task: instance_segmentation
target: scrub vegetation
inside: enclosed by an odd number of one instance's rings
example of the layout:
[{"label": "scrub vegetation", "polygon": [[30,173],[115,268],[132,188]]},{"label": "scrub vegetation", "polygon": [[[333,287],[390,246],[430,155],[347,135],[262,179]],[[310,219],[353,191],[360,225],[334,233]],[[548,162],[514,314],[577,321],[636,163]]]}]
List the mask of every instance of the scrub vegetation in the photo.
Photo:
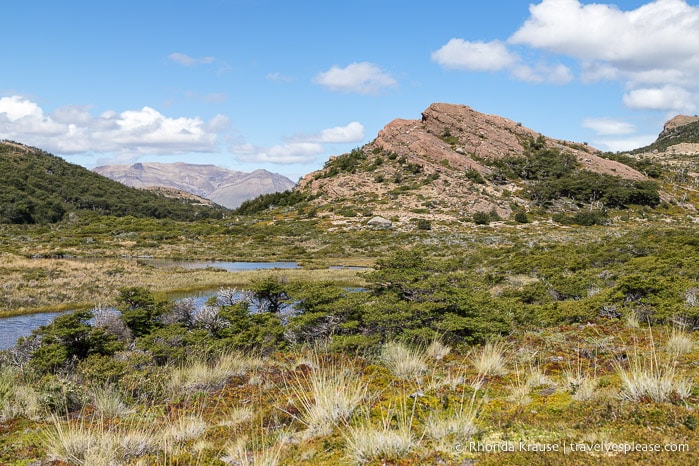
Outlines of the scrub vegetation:
[{"label": "scrub vegetation", "polygon": [[[484,213],[480,222],[432,217],[426,229],[416,221],[394,219],[391,227],[367,227],[366,206],[352,206],[358,215],[340,218],[333,207],[294,193],[262,197],[221,218],[186,219],[75,209],[56,220],[0,224],[0,312],[4,315],[71,309],[0,354],[0,464],[240,465],[435,464],[698,464],[699,348],[699,245],[692,160],[664,167],[652,183],[615,183],[603,176],[584,176],[566,155],[532,146],[532,154],[505,161],[489,175],[522,182],[520,195],[538,204],[515,219]],[[237,272],[152,265],[148,259],[297,261],[299,269]],[[345,174],[371,169],[363,153],[356,151],[331,162],[331,168]],[[212,295],[203,306],[171,295],[206,289]],[[572,187],[594,191],[593,199],[567,190]]]}]

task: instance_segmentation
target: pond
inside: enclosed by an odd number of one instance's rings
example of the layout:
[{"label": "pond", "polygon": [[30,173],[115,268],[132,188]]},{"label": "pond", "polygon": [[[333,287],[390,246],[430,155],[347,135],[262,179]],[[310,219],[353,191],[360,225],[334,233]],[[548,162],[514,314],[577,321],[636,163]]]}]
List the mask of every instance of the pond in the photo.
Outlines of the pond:
[{"label": "pond", "polygon": [[53,321],[53,319],[61,314],[61,312],[52,312],[48,313],[41,313],[8,317],[0,319],[0,350],[7,349],[15,345],[18,338],[30,335],[33,330],[43,325],[46,325]]},{"label": "pond", "polygon": [[[233,272],[276,269],[287,269],[300,268],[296,262],[240,262],[218,261],[179,261],[152,259],[139,259],[141,263],[160,268],[173,267],[180,267],[188,269],[215,268]],[[49,312],[0,318],[0,351],[14,346],[18,338],[30,335],[34,329],[52,322],[55,317],[61,314],[60,312]],[[216,291],[210,291],[178,296],[172,296],[171,299],[177,299],[192,298],[198,306],[202,305],[208,298],[216,294]]]},{"label": "pond", "polygon": [[300,267],[295,261],[275,262],[242,262],[220,261],[184,261],[157,259],[139,259],[139,263],[152,266],[158,268],[172,268],[176,267],[188,269],[203,269],[210,268],[221,269],[232,272],[261,270],[278,269],[295,269]]}]

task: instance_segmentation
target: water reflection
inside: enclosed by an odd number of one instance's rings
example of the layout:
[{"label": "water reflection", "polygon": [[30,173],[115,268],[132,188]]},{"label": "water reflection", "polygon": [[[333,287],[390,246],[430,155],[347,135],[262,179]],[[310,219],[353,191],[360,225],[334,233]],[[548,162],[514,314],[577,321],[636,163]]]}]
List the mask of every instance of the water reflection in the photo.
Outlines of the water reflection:
[{"label": "water reflection", "polygon": [[32,331],[41,326],[49,324],[56,317],[62,312],[52,312],[9,317],[0,319],[0,350],[7,349],[15,345],[19,338],[31,335]]},{"label": "water reflection", "polygon": [[214,268],[233,272],[240,271],[249,271],[275,269],[293,269],[300,268],[297,262],[291,261],[269,262],[242,262],[220,261],[181,261],[161,259],[139,259],[140,263],[158,268],[172,268],[199,269]]}]

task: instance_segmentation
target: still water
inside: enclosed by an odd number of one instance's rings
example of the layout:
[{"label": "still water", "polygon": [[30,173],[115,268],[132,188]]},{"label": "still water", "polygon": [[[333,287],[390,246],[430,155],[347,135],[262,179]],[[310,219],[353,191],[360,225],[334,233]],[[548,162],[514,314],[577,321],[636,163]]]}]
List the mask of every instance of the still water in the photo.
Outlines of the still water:
[{"label": "still water", "polygon": [[61,314],[60,312],[53,312],[49,313],[42,313],[9,317],[0,319],[0,350],[6,349],[14,346],[18,338],[30,335],[33,330],[43,325],[46,325],[53,321],[54,318]]},{"label": "still water", "polygon": [[[180,267],[188,269],[199,269],[208,267],[221,269],[232,272],[275,269],[283,269],[300,268],[296,262],[237,262],[215,261],[175,261],[151,259],[140,259],[142,263],[156,267]],[[34,329],[52,322],[55,317],[61,314],[60,312],[51,312],[0,318],[0,350],[8,349],[14,345],[18,338],[30,335]],[[193,298],[196,305],[203,305],[208,298],[216,294],[215,291],[198,293],[190,295],[172,297],[176,299]]]}]

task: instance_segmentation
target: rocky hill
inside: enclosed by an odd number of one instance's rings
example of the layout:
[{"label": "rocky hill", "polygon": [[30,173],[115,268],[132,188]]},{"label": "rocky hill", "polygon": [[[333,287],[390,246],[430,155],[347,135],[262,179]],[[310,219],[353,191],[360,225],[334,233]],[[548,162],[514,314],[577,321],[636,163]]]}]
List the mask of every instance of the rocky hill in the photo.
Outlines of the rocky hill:
[{"label": "rocky hill", "polygon": [[648,156],[660,159],[665,159],[672,158],[676,155],[695,155],[699,154],[699,117],[695,116],[678,115],[665,123],[663,129],[656,140],[651,145],[631,151],[634,156]]},{"label": "rocky hill", "polygon": [[254,198],[263,194],[286,191],[294,187],[295,183],[284,176],[263,170],[257,170],[250,173],[230,170],[213,165],[178,163],[144,163],[125,165],[111,165],[96,167],[93,171],[128,186],[139,188],[163,187],[172,188],[199,196],[210,200],[220,205],[230,208],[238,207],[243,201]]},{"label": "rocky hill", "polygon": [[394,120],[381,130],[372,142],[347,154],[330,159],[323,169],[308,175],[299,183],[298,189],[309,194],[317,206],[331,206],[334,213],[378,215],[401,222],[419,218],[446,220],[460,220],[478,213],[488,213],[494,218],[508,218],[516,212],[540,208],[562,211],[580,209],[585,206],[594,208],[615,207],[627,203],[657,203],[658,193],[651,194],[645,190],[653,191],[652,182],[641,172],[622,162],[603,157],[601,151],[587,145],[547,137],[504,117],[483,114],[463,105],[436,103],[429,106],[417,120]]}]

